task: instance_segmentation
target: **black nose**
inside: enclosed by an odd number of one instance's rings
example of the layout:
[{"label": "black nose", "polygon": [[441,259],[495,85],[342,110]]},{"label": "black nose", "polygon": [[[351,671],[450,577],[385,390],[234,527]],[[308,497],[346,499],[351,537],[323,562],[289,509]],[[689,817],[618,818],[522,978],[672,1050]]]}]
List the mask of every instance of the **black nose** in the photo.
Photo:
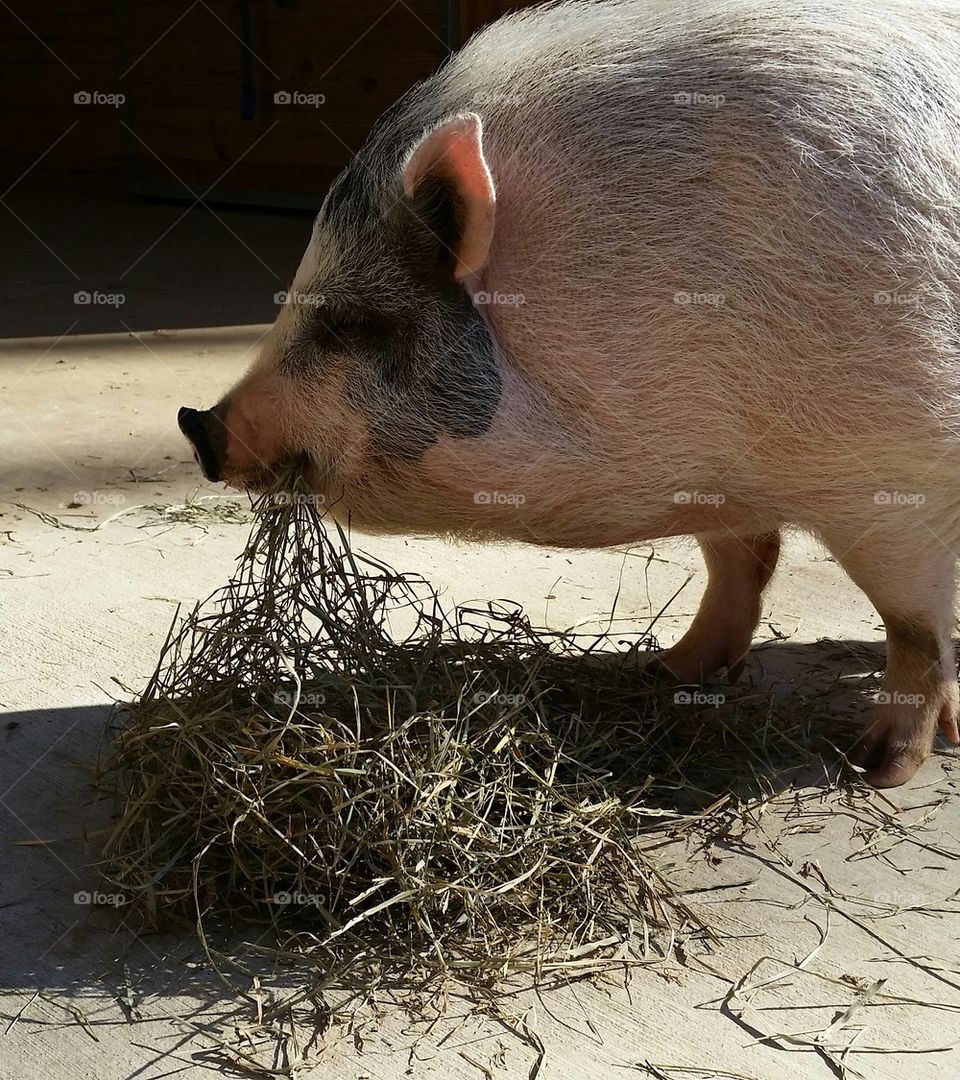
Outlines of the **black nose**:
[{"label": "black nose", "polygon": [[180,407],[178,414],[178,424],[181,431],[194,447],[194,455],[206,479],[215,482],[220,480],[226,440],[224,425],[214,410],[197,410],[187,407]]}]

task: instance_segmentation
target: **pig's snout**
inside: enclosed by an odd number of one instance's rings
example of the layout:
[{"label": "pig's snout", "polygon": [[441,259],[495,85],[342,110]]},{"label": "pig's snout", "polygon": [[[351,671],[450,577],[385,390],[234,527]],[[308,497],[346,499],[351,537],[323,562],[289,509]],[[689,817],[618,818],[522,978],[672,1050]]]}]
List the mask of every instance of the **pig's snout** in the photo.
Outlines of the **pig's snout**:
[{"label": "pig's snout", "polygon": [[214,409],[198,410],[187,407],[180,407],[178,414],[178,424],[181,431],[193,446],[195,458],[207,480],[217,482],[222,478],[223,466],[226,443],[226,434],[223,422]]},{"label": "pig's snout", "polygon": [[185,406],[178,411],[178,425],[193,447],[196,460],[208,480],[247,490],[260,490],[270,485],[276,478],[278,469],[294,457],[294,453],[281,441],[276,406],[271,396],[259,389],[241,385],[210,409],[200,411]]}]

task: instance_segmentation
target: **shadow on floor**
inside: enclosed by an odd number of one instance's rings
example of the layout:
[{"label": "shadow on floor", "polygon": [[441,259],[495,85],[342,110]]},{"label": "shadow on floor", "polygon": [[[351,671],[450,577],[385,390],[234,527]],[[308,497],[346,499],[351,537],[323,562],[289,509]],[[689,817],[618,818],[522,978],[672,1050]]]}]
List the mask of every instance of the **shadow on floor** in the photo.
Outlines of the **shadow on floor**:
[{"label": "shadow on floor", "polygon": [[[22,1005],[35,990],[54,1003],[49,1024],[75,1021],[80,1014],[91,1031],[132,1021],[131,1000],[182,998],[196,1003],[198,1014],[236,1009],[239,995],[226,990],[208,962],[193,930],[145,934],[139,916],[101,891],[92,863],[111,825],[112,801],[92,789],[92,770],[110,707],[105,704],[81,708],[9,712],[0,716],[0,837],[14,843],[0,890],[0,933],[5,944],[0,989],[16,991]],[[874,642],[826,640],[809,644],[769,642],[755,649],[740,688],[704,687],[705,694],[725,694],[721,706],[691,707],[690,719],[669,732],[690,789],[677,795],[686,808],[716,794],[718,781],[736,781],[743,797],[770,792],[771,784],[828,788],[838,773],[836,747],[842,750],[850,743],[868,708],[864,694],[876,686],[876,672],[883,662],[883,647]],[[241,940],[254,941],[266,931],[254,926]],[[729,771],[738,754],[743,766],[738,777]],[[249,953],[251,971],[265,962]],[[720,770],[716,759],[721,749],[728,763]],[[15,1016],[0,1013],[0,1024],[7,1025]],[[674,689],[657,690],[668,701]],[[238,977],[246,992],[250,979]]]}]

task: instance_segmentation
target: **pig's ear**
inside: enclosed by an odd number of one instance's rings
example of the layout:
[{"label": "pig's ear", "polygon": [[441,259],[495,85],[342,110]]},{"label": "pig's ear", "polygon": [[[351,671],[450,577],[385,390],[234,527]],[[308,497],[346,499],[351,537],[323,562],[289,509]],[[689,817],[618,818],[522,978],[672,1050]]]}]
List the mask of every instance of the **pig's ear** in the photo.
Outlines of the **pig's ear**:
[{"label": "pig's ear", "polygon": [[408,157],[403,170],[404,195],[414,204],[414,210],[442,246],[453,267],[454,276],[459,281],[479,272],[485,264],[493,236],[495,208],[495,187],[483,153],[481,120],[476,114],[470,113],[452,119],[426,135]]}]

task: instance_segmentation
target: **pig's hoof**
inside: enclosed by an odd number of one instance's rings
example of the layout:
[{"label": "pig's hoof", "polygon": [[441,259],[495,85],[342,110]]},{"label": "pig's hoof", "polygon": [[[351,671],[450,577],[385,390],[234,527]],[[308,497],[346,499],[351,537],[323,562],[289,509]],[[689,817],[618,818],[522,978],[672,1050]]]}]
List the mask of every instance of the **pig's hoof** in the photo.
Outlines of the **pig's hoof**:
[{"label": "pig's hoof", "polygon": [[948,741],[954,744],[960,744],[960,727],[957,722],[960,718],[960,708],[952,700],[942,705],[938,719],[938,725],[941,732]]},{"label": "pig's hoof", "polygon": [[864,779],[875,788],[889,788],[899,786],[910,780],[926,760],[932,750],[933,734],[932,716],[924,715],[924,709],[882,704],[876,707],[873,720],[867,727],[848,755],[851,762],[864,769]]},{"label": "pig's hoof", "polygon": [[912,778],[930,754],[929,740],[919,738],[916,731],[910,733],[895,729],[885,732],[876,725],[871,725],[858,741],[849,755],[850,762],[865,769],[864,778],[872,786],[878,788],[889,788],[902,785]]},{"label": "pig's hoof", "polygon": [[704,683],[720,670],[726,667],[729,684],[734,684],[742,673],[750,646],[749,640],[743,648],[726,648],[704,651],[685,648],[682,640],[676,646],[655,655],[650,662],[650,667],[662,676],[687,685]]}]

